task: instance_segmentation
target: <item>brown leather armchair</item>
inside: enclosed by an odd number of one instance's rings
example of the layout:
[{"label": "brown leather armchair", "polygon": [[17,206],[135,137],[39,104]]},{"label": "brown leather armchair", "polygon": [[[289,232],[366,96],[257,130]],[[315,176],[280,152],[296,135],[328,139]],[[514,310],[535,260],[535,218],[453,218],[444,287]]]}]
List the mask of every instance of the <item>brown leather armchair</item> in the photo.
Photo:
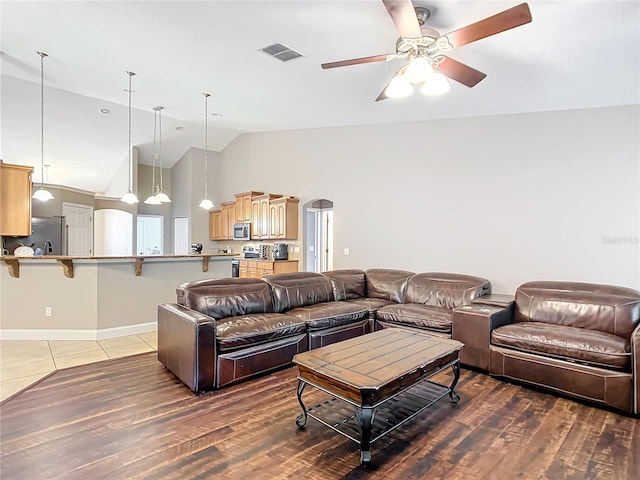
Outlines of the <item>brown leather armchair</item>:
[{"label": "brown leather armchair", "polygon": [[640,298],[640,292],[625,287],[571,282],[538,281],[523,284],[516,291],[513,318],[513,323],[496,328],[491,334],[490,357],[490,374],[519,381],[634,414],[640,413]]}]

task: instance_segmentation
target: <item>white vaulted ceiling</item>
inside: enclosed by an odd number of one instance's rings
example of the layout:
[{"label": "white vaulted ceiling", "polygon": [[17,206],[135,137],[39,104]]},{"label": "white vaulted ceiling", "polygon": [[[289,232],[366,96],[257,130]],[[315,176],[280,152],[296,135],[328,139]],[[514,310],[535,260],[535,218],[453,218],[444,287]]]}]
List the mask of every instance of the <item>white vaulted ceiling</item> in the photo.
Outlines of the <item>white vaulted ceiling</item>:
[{"label": "white vaulted ceiling", "polygon": [[[395,71],[404,64],[402,60],[321,70],[320,63],[393,52],[398,33],[381,0],[344,1],[340,0],[237,1],[68,1],[62,2],[0,1],[2,65],[2,131],[1,158],[8,163],[40,165],[40,60],[36,49],[50,54],[45,61],[45,163],[51,163],[49,182],[97,192],[103,191],[127,156],[127,69],[138,73],[133,79],[133,144],[141,148],[142,163],[150,163],[153,134],[153,106],[163,105],[163,154],[165,166],[170,166],[190,147],[204,147],[204,91],[210,92],[209,112],[223,115],[209,117],[209,149],[219,152],[240,133],[249,132],[408,121],[635,104],[640,103],[640,3],[636,1],[528,1],[534,22],[453,50],[450,56],[487,74],[487,78],[471,89],[456,83],[446,96],[433,98],[415,95],[399,100],[373,102]],[[444,34],[511,7],[520,2],[418,0],[414,3],[433,10],[428,25]],[[258,51],[278,41],[302,53],[304,57],[284,63]],[[102,107],[112,110],[108,116],[98,112]]]}]

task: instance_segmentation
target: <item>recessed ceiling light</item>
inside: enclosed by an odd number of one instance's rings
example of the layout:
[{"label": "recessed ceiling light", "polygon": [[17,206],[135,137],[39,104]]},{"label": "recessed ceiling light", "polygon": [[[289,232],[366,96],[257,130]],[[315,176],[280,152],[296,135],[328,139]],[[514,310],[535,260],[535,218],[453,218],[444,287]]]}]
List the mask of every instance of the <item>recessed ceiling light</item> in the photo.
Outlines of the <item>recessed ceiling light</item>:
[{"label": "recessed ceiling light", "polygon": [[185,129],[186,128],[182,126],[178,126],[177,128],[176,126],[176,130],[180,132],[184,131]]},{"label": "recessed ceiling light", "polygon": [[101,108],[100,111],[100,113],[104,114],[108,114],[112,111],[109,109],[105,108]]}]

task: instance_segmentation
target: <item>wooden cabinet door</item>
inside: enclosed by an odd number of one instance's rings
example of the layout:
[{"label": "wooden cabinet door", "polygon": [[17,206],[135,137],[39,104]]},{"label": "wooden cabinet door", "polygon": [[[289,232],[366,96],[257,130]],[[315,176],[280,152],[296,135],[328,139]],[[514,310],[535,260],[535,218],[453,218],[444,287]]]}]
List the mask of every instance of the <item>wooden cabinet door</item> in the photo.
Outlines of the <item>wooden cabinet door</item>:
[{"label": "wooden cabinet door", "polygon": [[222,210],[215,210],[209,212],[209,228],[210,240],[222,240]]},{"label": "wooden cabinet door", "polygon": [[278,216],[278,205],[272,203],[269,207],[269,214],[270,234],[270,238],[282,238],[279,236],[280,228],[280,224]]},{"label": "wooden cabinet door", "polygon": [[298,235],[298,209],[299,199],[292,197],[286,197],[272,200],[271,205],[275,209],[272,213],[273,217],[271,223],[272,227],[271,238],[276,239],[297,239]]},{"label": "wooden cabinet door", "polygon": [[233,225],[235,222],[235,200],[230,202],[225,202],[221,203],[222,208],[221,219],[221,230],[220,234],[222,239],[233,239]]},{"label": "wooden cabinet door", "polygon": [[31,218],[32,214],[31,207],[31,191],[32,189],[31,178],[33,167],[0,163],[0,235],[21,235],[19,236],[31,235]]},{"label": "wooden cabinet door", "polygon": [[234,194],[235,198],[236,207],[235,208],[235,217],[234,223],[252,222],[252,201],[253,197],[265,194],[263,192],[251,191],[242,193]]},{"label": "wooden cabinet door", "polygon": [[259,234],[260,214],[259,216],[260,208],[260,204],[259,200],[253,200],[251,203],[251,238],[259,238]]},{"label": "wooden cabinet door", "polygon": [[261,198],[259,201],[259,207],[258,238],[264,239],[268,239],[270,230],[269,217],[269,198]]}]

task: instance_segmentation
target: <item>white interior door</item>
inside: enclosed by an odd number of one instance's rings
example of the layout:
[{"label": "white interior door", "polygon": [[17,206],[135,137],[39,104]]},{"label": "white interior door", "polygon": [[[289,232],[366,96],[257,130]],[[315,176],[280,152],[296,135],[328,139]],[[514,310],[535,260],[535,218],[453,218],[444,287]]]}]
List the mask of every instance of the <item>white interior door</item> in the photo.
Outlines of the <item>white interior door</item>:
[{"label": "white interior door", "polygon": [[67,255],[74,256],[89,256],[93,255],[93,234],[94,230],[93,223],[93,214],[94,210],[92,206],[63,202],[63,214],[65,218],[67,233]]}]

